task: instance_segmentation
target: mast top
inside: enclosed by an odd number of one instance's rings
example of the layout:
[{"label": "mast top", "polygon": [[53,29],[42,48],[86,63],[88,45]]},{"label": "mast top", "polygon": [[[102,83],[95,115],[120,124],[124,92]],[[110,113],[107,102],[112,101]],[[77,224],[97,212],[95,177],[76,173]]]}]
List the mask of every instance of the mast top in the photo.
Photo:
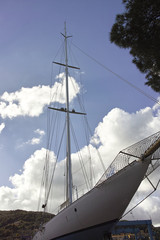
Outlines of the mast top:
[{"label": "mast top", "polygon": [[61,35],[65,38],[65,42],[66,54],[66,59],[65,64],[63,63],[61,63],[54,61],[52,63],[67,67],[68,68],[73,68],[79,70],[80,70],[80,68],[75,66],[68,65],[67,49],[67,38],[73,37],[71,35],[67,36],[66,23],[65,21],[64,23],[64,35],[62,32]]},{"label": "mast top", "polygon": [[61,33],[65,39],[72,37],[73,36],[67,36],[66,25],[66,20],[64,23],[64,32],[66,33],[62,34],[64,33]]}]

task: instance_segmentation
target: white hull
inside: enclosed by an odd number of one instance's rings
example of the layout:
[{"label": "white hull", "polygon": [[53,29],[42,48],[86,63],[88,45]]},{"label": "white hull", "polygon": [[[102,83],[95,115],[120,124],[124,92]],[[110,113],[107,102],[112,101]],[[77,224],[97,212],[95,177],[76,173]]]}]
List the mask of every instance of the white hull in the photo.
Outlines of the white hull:
[{"label": "white hull", "polygon": [[[69,239],[82,240],[89,239],[88,236],[81,234],[86,231],[87,234],[91,233],[92,240],[96,239],[104,239],[105,232],[109,232],[114,223],[120,219],[140,184],[143,179],[149,165],[150,161],[149,159],[144,161],[136,161],[126,167],[94,188],[89,192],[73,203],[68,207],[62,211],[46,224],[44,230],[39,232],[34,236],[33,240],[38,240],[65,239]],[[97,228],[97,232],[98,236],[95,235],[94,228]],[[73,234],[77,237],[72,238]]]}]

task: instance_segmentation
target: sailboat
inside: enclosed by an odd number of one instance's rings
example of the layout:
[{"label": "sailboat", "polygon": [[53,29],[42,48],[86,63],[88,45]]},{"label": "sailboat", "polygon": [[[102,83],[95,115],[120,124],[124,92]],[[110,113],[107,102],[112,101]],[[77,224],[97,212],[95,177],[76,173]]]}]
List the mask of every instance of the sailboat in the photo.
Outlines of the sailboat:
[{"label": "sailboat", "polygon": [[[48,222],[43,225],[38,231],[33,238],[33,240],[103,240],[111,239],[111,232],[112,228],[121,218],[130,202],[144,178],[148,177],[152,172],[160,166],[160,132],[156,133],[137,143],[121,151],[96,183],[90,190],[79,197],[78,195],[76,200],[73,200],[73,191],[72,168],[70,133],[70,114],[85,115],[85,112],[81,112],[74,110],[70,110],[69,91],[69,80],[68,69],[73,68],[78,70],[80,68],[69,65],[68,62],[67,41],[70,36],[67,36],[66,25],[65,26],[65,33],[63,35],[65,43],[65,63],[53,62],[56,64],[65,67],[66,104],[64,108],[49,107],[50,110],[57,111],[65,114],[66,120],[66,136],[67,140],[66,151],[66,166],[67,170],[66,175],[66,180],[67,184],[66,189],[66,200],[61,206],[61,210]],[[47,202],[45,202],[42,207],[46,209]]]}]

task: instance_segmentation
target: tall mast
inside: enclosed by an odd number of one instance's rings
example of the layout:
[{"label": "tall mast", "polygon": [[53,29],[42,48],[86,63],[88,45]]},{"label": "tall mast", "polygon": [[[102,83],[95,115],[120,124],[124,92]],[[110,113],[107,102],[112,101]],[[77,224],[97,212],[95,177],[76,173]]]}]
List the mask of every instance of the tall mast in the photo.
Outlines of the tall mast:
[{"label": "tall mast", "polygon": [[75,114],[79,114],[86,115],[86,113],[83,113],[74,111],[74,112],[69,110],[69,92],[68,73],[68,68],[78,69],[79,70],[80,68],[73,66],[68,65],[68,60],[67,43],[67,39],[72,36],[67,36],[66,25],[66,21],[65,24],[65,34],[61,33],[63,36],[65,40],[65,64],[53,61],[53,63],[63,66],[65,66],[66,84],[66,108],[64,109],[61,108],[61,109],[50,107],[48,108],[51,109],[59,111],[67,113],[66,114],[67,135],[67,144],[66,168],[66,201],[67,205],[71,204],[72,202],[72,170],[71,157],[71,153],[70,134],[70,113]]},{"label": "tall mast", "polygon": [[68,61],[67,44],[67,38],[71,37],[69,36],[67,36],[66,27],[66,21],[65,24],[65,34],[63,35],[65,39],[65,64],[66,84],[66,113],[67,131],[67,151],[66,172],[66,202],[67,200],[69,205],[70,204],[72,203],[72,173],[71,158],[71,154],[70,137],[70,124],[69,107],[69,95],[68,72]]}]

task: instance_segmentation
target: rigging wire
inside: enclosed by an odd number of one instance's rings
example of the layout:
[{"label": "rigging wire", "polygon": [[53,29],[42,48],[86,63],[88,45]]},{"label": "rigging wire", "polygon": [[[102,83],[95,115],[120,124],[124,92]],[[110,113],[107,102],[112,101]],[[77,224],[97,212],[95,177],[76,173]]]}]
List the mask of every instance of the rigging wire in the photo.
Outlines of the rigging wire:
[{"label": "rigging wire", "polygon": [[[84,121],[83,123],[85,131],[86,137],[86,139],[88,138],[87,145],[88,149],[89,156],[91,157],[89,146],[89,134],[91,138],[92,134],[92,132],[87,119],[86,115],[84,115]],[[77,97],[80,108],[82,112],[86,112],[85,109],[84,105],[81,100],[80,94],[78,92]],[[100,154],[97,147],[94,148],[96,149],[99,159],[100,159],[101,166],[102,164],[103,171],[106,171],[106,169]],[[72,83],[72,85],[76,93],[76,89],[77,90],[75,85],[72,80],[72,78],[70,78]],[[90,167],[90,173],[92,176],[91,172],[92,172]],[[95,180],[95,176],[94,174],[94,178]],[[84,123],[85,121],[85,125]],[[87,134],[88,136],[87,138]],[[96,144],[94,145],[96,146]],[[69,75],[70,77],[70,74]]]},{"label": "rigging wire", "polygon": [[[51,149],[51,145],[54,133],[55,127],[57,121],[56,120],[57,119],[59,115],[56,112],[54,116],[53,113],[51,116],[50,111],[49,109],[47,112],[47,137],[48,135],[47,139],[48,139],[47,145],[47,149]],[[55,105],[56,102],[58,102],[58,97],[59,97],[57,93],[59,92],[58,90],[59,87],[61,86],[62,89],[62,86],[63,85],[56,85],[56,88],[54,89],[52,89],[52,87],[50,87],[50,104],[49,104],[50,106],[52,102]],[[52,128],[50,127],[53,122],[55,122],[54,123],[54,125],[52,125]],[[52,66],[52,74],[53,72],[53,64]],[[54,117],[56,119],[53,121],[53,120]],[[52,92],[53,90],[54,90],[53,95]],[[51,86],[52,86],[52,82],[51,81]],[[54,97],[54,102],[53,100]],[[61,93],[62,90],[60,92]]]},{"label": "rigging wire", "polygon": [[[44,187],[45,194],[45,204],[43,205],[47,204],[48,199],[51,188],[51,183],[53,179],[55,169],[56,165],[56,161],[55,163],[52,174],[51,179],[49,179],[49,166],[50,162],[49,162],[51,146],[53,141],[52,140],[54,135],[55,135],[54,152],[57,153],[57,159],[59,154],[58,144],[58,140],[59,124],[56,124],[61,122],[61,117],[60,119],[61,114],[59,114],[56,112],[53,114],[51,114],[49,109],[48,108],[47,115],[47,144],[45,162],[43,172],[42,180],[41,183],[40,194],[39,198],[38,207],[40,207],[40,200],[43,187]],[[52,81],[53,71],[53,63],[52,66],[51,76],[50,89],[50,104],[52,103],[53,105],[58,104],[58,107],[60,104],[58,100],[62,94],[63,88],[63,84],[53,85]],[[62,143],[62,138],[60,141],[60,146]],[[59,68],[59,72],[58,77],[61,71]],[[53,90],[53,95],[52,93]],[[44,210],[45,212],[45,207]],[[59,92],[59,96],[58,94]],[[51,126],[52,124],[52,128]]]},{"label": "rigging wire", "polygon": [[121,219],[129,213],[131,212],[138,206],[143,202],[154,193],[157,189],[160,183],[160,178],[158,181],[155,187],[151,181],[150,181],[148,177],[146,177],[149,182],[151,185],[153,189],[153,191],[152,191],[144,198],[140,201],[134,206],[122,215],[120,219],[119,220]]},{"label": "rigging wire", "polygon": [[160,101],[159,101],[155,98],[145,92],[141,89],[136,86],[132,83],[121,76],[110,69],[106,66],[100,62],[95,58],[90,55],[84,51],[79,47],[76,44],[72,43],[76,48],[89,58],[95,62],[106,70],[108,71],[120,79],[124,82],[126,83],[139,92],[154,102],[160,105]]},{"label": "rigging wire", "polygon": [[79,158],[82,170],[86,185],[87,189],[89,190],[90,189],[89,185],[90,186],[88,177],[86,172],[85,165],[83,161],[83,160],[80,150],[76,136],[74,130],[72,123],[70,121],[72,134],[75,142],[76,148],[77,146],[77,151]]},{"label": "rigging wire", "polygon": [[[83,160],[80,150],[76,136],[73,126],[70,120],[72,134],[75,144],[79,158],[81,166],[81,170],[82,170],[85,181],[86,186],[88,190],[91,188],[89,180],[87,174]],[[73,76],[71,77],[70,73],[68,73],[70,78],[71,83],[75,92],[78,92],[78,90],[80,90],[76,88],[78,88],[77,84],[76,87],[73,81]],[[84,110],[84,107],[82,103],[81,102],[80,98],[79,93],[77,93],[77,96],[76,94],[79,104],[80,108],[82,112],[86,112]],[[89,143],[89,141],[86,142]],[[90,155],[89,156],[90,158]]]},{"label": "rigging wire", "polygon": [[[95,175],[93,171],[91,170],[93,170],[92,166],[91,155],[89,144],[90,140],[89,142],[89,135],[90,137],[92,136],[92,132],[89,126],[89,124],[87,120],[87,117],[85,116],[83,116],[82,123],[84,126],[85,136],[87,144],[88,154],[90,161],[90,177],[93,181],[92,174],[94,178],[95,181]],[[86,112],[85,109],[84,105],[81,100],[80,94],[78,93],[77,93],[77,97],[80,108],[82,112]],[[96,150],[98,154],[98,156],[100,160],[100,162],[104,171],[106,170],[105,165],[104,167],[103,159],[101,157],[99,152],[98,151],[97,147],[95,147]],[[76,93],[77,91],[78,92],[74,83],[72,80],[72,76],[70,79],[71,79],[72,85]]]},{"label": "rigging wire", "polygon": [[[50,182],[47,195],[45,204],[47,204],[50,192],[52,185],[54,175],[56,166],[56,165],[55,163],[54,166],[52,173]],[[63,132],[61,137],[61,141],[60,142],[59,147],[56,158],[56,164],[57,162],[59,155],[62,143],[63,138],[64,136],[66,125],[66,120],[65,122],[65,126],[64,124]]]},{"label": "rigging wire", "polygon": [[[96,149],[96,150],[99,158],[104,172],[106,171],[106,168],[104,164],[101,156],[99,151],[97,147],[94,148]],[[91,136],[92,136],[92,132],[90,127],[86,116],[84,116],[86,123],[87,126],[89,130]],[[96,146],[96,142],[95,145]],[[94,140],[94,142],[95,142],[95,141]]]}]

